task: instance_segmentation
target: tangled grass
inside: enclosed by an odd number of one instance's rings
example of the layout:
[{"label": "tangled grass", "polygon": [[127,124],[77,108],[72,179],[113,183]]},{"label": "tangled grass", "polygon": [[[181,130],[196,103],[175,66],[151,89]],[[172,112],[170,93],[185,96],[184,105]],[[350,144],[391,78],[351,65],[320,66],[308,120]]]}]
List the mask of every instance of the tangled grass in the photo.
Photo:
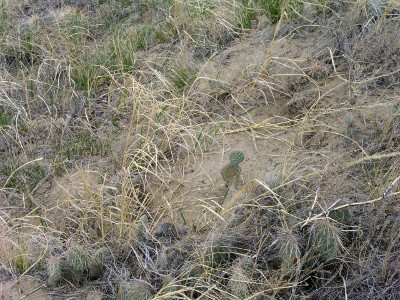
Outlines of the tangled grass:
[{"label": "tangled grass", "polygon": [[[399,228],[397,207],[399,163],[398,89],[399,77],[399,6],[397,1],[232,1],[184,0],[121,1],[113,0],[73,1],[28,1],[0,0],[0,280],[23,279],[28,273],[48,283],[49,295],[77,295],[89,290],[98,290],[108,299],[287,299],[292,297],[319,299],[398,299]],[[264,60],[237,72],[241,75],[229,81],[223,70],[211,75],[212,66],[230,64],[229,56],[238,57],[233,47],[254,37],[253,45],[262,45]],[[231,149],[246,147],[240,181],[225,189],[219,170]],[[311,44],[306,50],[293,42],[300,38]]]}]

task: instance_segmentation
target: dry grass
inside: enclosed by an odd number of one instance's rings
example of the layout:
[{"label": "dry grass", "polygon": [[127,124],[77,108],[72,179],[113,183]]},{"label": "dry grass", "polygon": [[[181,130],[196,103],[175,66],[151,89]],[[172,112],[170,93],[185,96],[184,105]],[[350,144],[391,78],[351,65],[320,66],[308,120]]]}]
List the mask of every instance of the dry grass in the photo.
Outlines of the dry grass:
[{"label": "dry grass", "polygon": [[[397,1],[251,1],[159,0],[130,2],[122,0],[72,1],[59,6],[56,2],[0,0],[0,282],[32,275],[47,283],[49,298],[78,297],[96,289],[107,299],[181,299],[398,299],[399,229],[398,219],[399,129],[399,6]],[[226,187],[219,172],[232,149],[243,150],[246,158],[234,183]],[[260,47],[263,57],[248,65],[239,45],[247,46],[244,55]]]}]

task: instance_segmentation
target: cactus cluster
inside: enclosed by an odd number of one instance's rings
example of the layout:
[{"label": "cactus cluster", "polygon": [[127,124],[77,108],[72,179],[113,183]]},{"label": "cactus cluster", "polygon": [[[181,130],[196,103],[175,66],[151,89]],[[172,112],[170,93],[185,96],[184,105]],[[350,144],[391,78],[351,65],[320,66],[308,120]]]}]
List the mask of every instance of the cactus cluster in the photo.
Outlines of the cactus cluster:
[{"label": "cactus cluster", "polygon": [[91,279],[97,279],[103,274],[105,261],[107,256],[107,250],[103,249],[98,250],[92,260],[90,258],[86,251],[78,247],[70,248],[66,253],[56,256],[50,257],[47,265],[48,285],[51,287],[57,287],[64,278],[73,282],[76,284],[80,284],[87,276]]},{"label": "cactus cluster", "polygon": [[225,182],[228,184],[232,183],[240,174],[241,169],[240,169],[239,165],[244,159],[244,155],[242,151],[238,150],[233,150],[229,155],[229,157],[230,163],[224,166],[221,170],[221,174]]}]

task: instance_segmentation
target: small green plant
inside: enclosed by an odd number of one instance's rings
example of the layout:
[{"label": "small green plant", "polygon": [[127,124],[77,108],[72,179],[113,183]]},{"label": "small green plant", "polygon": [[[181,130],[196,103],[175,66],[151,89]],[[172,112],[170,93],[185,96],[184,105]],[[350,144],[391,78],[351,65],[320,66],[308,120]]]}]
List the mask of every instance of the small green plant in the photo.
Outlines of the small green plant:
[{"label": "small green plant", "polygon": [[195,146],[194,149],[193,153],[196,153],[199,148],[200,150],[200,147],[204,146],[204,151],[209,151],[211,148],[215,139],[213,138],[216,136],[223,126],[224,122],[219,122],[211,128],[209,132],[207,133],[204,132],[204,128],[203,127],[201,131],[196,138]]},{"label": "small green plant", "polygon": [[54,287],[58,286],[63,277],[63,269],[64,267],[62,262],[60,258],[56,257],[51,257],[48,262],[47,267],[48,283],[50,287]]},{"label": "small green plant", "polygon": [[277,22],[282,16],[285,13],[289,15],[293,14],[294,9],[295,10],[302,9],[303,5],[304,5],[302,1],[294,0],[257,0],[257,1],[265,15],[273,22]]},{"label": "small green plant", "polygon": [[221,174],[224,180],[227,184],[231,184],[240,174],[241,170],[239,166],[239,165],[244,159],[244,154],[242,151],[238,150],[234,150],[230,153],[229,157],[230,163],[224,166],[221,170]]},{"label": "small green plant", "polygon": [[400,101],[394,104],[392,111],[393,115],[392,122],[392,126],[395,133],[398,131],[400,123]]},{"label": "small green plant", "polygon": [[70,249],[67,254],[67,262],[71,277],[71,278],[74,282],[79,283],[83,280],[84,276],[84,274],[88,266],[88,257],[86,252],[83,249],[76,247],[71,249]]},{"label": "small green plant", "polygon": [[8,20],[4,5],[4,1],[6,0],[0,0],[0,38],[1,40],[2,36],[6,34],[7,28],[7,22]]},{"label": "small green plant", "polygon": [[168,73],[167,72],[167,77],[179,93],[182,93],[193,83],[196,78],[197,74],[197,68],[192,66],[188,66],[181,64],[176,63],[175,66],[171,67]]},{"label": "small green plant", "polygon": [[124,281],[126,282],[121,282],[119,286],[117,296],[117,300],[147,300],[152,298],[153,294],[149,285],[143,282],[139,281]]},{"label": "small green plant", "polygon": [[168,105],[163,105],[159,111],[155,114],[155,120],[156,122],[160,122],[163,117],[170,106]]},{"label": "small green plant", "polygon": [[246,0],[242,0],[238,8],[236,8],[235,18],[236,20],[236,25],[239,30],[250,29],[251,29],[252,25],[252,20],[254,19],[255,15],[255,10],[252,4],[252,1]]},{"label": "small green plant", "polygon": [[12,115],[6,111],[4,110],[0,110],[0,133],[2,129],[3,128],[11,124],[12,120]]}]

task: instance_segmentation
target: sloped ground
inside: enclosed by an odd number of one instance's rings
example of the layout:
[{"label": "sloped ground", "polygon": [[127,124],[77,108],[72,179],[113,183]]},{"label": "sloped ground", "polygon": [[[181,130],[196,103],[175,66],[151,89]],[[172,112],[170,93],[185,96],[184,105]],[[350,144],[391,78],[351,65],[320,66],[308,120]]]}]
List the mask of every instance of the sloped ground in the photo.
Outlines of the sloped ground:
[{"label": "sloped ground", "polygon": [[[1,236],[0,257],[0,299],[124,299],[345,299],[398,299],[399,232],[397,199],[398,177],[400,34],[398,2],[358,1],[354,3],[315,1],[313,5],[291,1],[277,20],[265,8],[267,1],[246,2],[170,1],[131,2],[127,1],[59,2],[7,1],[0,6],[7,22],[2,22],[0,130]],[[245,157],[233,182],[226,183],[220,173],[231,151],[241,150]]]}]

